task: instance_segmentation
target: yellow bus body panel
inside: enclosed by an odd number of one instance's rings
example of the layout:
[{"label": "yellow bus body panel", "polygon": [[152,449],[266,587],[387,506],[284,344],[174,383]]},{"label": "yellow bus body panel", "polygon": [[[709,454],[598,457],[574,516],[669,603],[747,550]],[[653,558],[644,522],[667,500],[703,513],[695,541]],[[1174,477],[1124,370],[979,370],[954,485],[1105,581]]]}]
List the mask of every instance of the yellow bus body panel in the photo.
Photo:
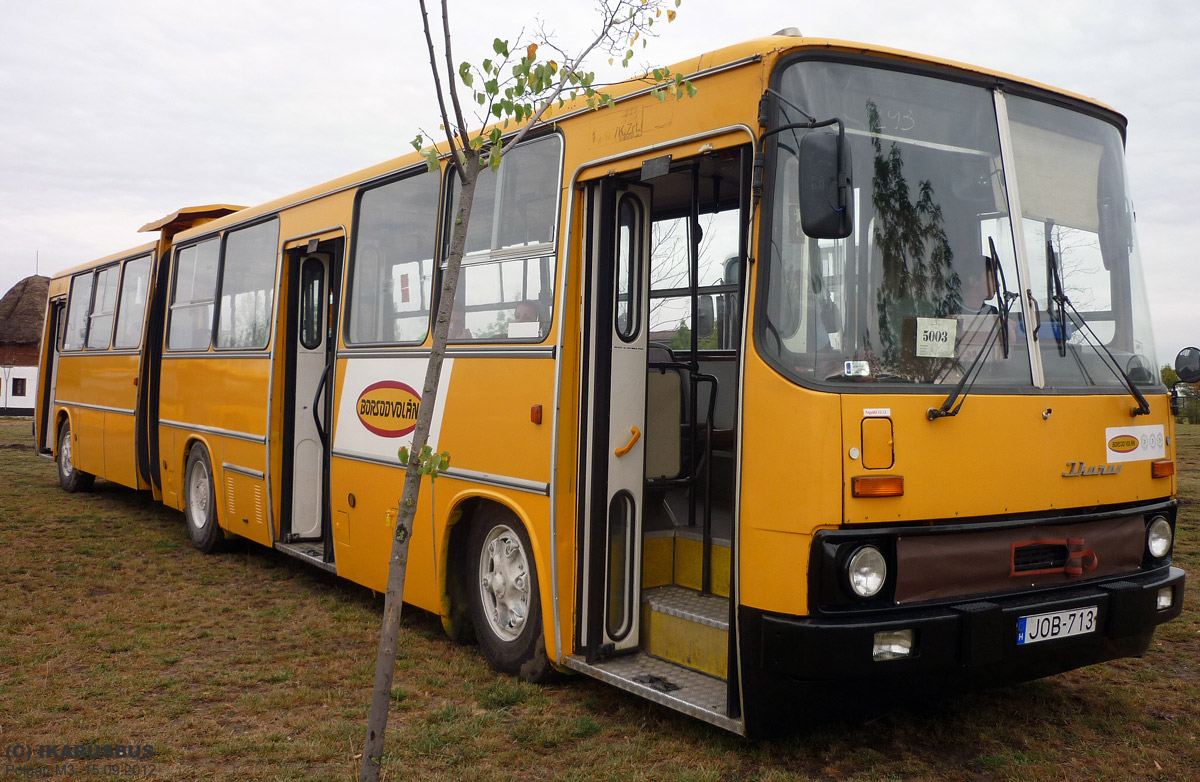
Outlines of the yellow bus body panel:
[{"label": "yellow bus body panel", "polygon": [[[217,504],[218,523],[223,527],[261,543],[271,545],[265,518],[259,523],[257,514],[244,517],[255,521],[242,522],[240,515],[234,524],[228,514],[231,487],[222,465],[229,464],[248,470],[265,473],[268,385],[271,366],[265,350],[260,357],[243,358],[223,357],[218,352],[205,357],[164,355],[161,374],[160,449],[164,503],[183,510],[182,482],[190,448],[197,442],[205,443],[212,463],[214,487],[220,500]],[[252,507],[256,501],[254,487],[257,481],[232,481],[234,506]]]},{"label": "yellow bus body panel", "polygon": [[[1129,414],[1135,400],[1124,394],[1081,396],[1024,395],[996,396],[978,393],[969,395],[957,416],[928,421],[926,411],[943,403],[944,395],[843,395],[842,412],[845,441],[841,461],[847,479],[843,482],[844,523],[917,522],[1057,510],[1168,498],[1175,492],[1175,478],[1152,479],[1149,460],[1108,464],[1106,454],[1107,431],[1132,426],[1162,426],[1165,435],[1171,420],[1166,396],[1149,396],[1152,414],[1135,418]],[[864,469],[861,460],[850,457],[850,449],[858,444],[865,409],[876,415],[887,411],[894,427],[895,461],[890,469]],[[905,478],[902,497],[854,498],[851,493],[851,477],[867,475],[899,475]],[[1108,474],[1068,476],[1072,463],[1118,471]]]},{"label": "yellow bus body panel", "polygon": [[135,417],[140,356],[130,352],[89,351],[64,353],[60,355],[56,385],[56,399],[70,412],[72,431],[72,456],[77,469],[132,488],[145,488],[137,473]]}]

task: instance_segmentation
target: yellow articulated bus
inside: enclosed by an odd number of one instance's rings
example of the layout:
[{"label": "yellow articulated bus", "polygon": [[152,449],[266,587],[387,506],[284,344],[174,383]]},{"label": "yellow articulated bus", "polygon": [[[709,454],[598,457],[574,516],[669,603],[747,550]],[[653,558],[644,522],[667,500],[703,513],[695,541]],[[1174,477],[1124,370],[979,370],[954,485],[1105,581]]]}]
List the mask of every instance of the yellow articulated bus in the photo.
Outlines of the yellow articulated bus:
[{"label": "yellow articulated bus", "polygon": [[[479,182],[431,442],[452,455],[451,470],[421,495],[408,562],[405,602],[438,614],[454,639],[473,636],[496,669],[537,680],[556,670],[584,673],[738,733],[759,734],[828,709],[830,692],[1016,681],[1146,651],[1156,626],[1180,614],[1185,574],[1170,565],[1176,516],[1173,418],[1159,377],[1123,159],[1125,120],[1110,108],[1021,79],[892,50],[783,33],[677,64],[699,90],[693,99],[659,101],[645,81],[620,85],[608,109],[568,105]],[[414,428],[457,182],[412,154],[258,207],[190,207],[145,227],[157,241],[57,275],[50,290],[36,435],[40,452],[57,457],[63,489],[82,490],[96,477],[147,490],[183,514],[196,546],[210,552],[234,534],[383,591],[402,475],[396,455]]]}]

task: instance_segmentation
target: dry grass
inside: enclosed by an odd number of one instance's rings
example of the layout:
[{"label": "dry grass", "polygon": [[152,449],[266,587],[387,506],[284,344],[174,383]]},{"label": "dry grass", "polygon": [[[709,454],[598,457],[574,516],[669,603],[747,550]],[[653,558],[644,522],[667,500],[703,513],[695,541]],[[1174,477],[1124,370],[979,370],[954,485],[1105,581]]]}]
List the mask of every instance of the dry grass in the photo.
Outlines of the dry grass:
[{"label": "dry grass", "polygon": [[[207,557],[192,550],[180,515],[154,503],[148,496],[100,482],[92,494],[65,495],[57,487],[54,465],[33,455],[27,420],[0,423],[0,745],[153,744],[156,776],[166,779],[354,779],[372,676],[381,598],[255,545]],[[864,724],[834,723],[779,742],[751,743],[578,677],[540,688],[492,674],[473,647],[457,647],[444,638],[437,620],[414,610],[406,614],[384,772],[389,779],[492,779],[875,780],[967,780],[1188,779],[1200,769],[1200,614],[1193,576],[1182,619],[1163,627],[1145,658],[1100,665],[1047,680],[915,708],[894,709]],[[1200,574],[1196,521],[1200,513],[1200,427],[1180,427],[1181,513],[1176,562]]]}]

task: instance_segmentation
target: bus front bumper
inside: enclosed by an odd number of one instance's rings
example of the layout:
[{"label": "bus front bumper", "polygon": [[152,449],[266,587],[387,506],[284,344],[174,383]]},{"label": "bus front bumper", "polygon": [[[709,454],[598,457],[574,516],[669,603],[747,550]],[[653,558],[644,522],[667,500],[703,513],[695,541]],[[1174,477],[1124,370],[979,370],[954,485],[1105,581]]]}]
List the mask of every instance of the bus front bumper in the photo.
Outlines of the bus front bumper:
[{"label": "bus front bumper", "polygon": [[[914,684],[923,679],[946,684],[997,684],[1039,677],[1115,658],[1141,655],[1148,647],[1156,626],[1180,615],[1184,593],[1184,571],[1173,567],[1119,580],[1050,590],[1032,595],[975,600],[929,608],[900,608],[851,616],[795,618],[759,613],[742,626],[743,634],[758,624],[759,674],[763,682],[835,682],[896,680]],[[1095,608],[1088,633],[1018,643],[1018,620],[1091,608]],[[911,651],[897,656],[894,649],[881,653],[879,643],[911,636]],[[1170,606],[1159,606],[1169,593]]]}]

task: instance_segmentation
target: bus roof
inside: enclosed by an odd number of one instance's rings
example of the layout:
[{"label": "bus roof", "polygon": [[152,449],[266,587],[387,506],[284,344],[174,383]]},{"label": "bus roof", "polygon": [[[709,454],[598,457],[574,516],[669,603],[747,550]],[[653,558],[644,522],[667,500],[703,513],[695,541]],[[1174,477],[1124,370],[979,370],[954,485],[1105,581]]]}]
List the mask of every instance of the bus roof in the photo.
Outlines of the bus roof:
[{"label": "bus roof", "polygon": [[[84,263],[56,272],[52,277],[52,281],[68,277],[78,272],[101,266],[124,259],[151,252],[156,248],[156,241],[145,244],[114,253],[92,261]],[[52,284],[51,295],[57,289]]]}]

